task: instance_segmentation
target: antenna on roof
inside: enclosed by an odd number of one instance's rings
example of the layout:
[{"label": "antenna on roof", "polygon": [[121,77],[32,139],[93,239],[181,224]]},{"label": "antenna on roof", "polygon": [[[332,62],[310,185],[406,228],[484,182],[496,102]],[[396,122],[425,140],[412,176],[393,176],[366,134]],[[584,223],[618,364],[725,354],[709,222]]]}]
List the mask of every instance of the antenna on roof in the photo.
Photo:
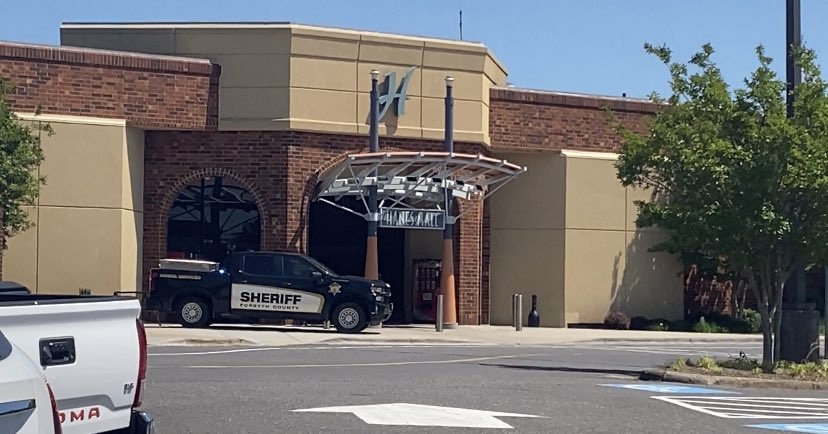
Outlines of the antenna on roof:
[{"label": "antenna on roof", "polygon": [[460,40],[463,40],[463,28],[462,13],[463,15],[462,9],[462,5],[460,1],[459,2],[459,26],[460,36]]}]

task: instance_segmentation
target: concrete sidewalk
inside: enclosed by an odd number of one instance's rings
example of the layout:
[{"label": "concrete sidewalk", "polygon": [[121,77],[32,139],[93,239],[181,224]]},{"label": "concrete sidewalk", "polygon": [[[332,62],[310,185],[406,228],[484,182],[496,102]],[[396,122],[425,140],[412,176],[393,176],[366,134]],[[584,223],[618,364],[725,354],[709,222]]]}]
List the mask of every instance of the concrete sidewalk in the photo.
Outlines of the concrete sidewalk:
[{"label": "concrete sidewalk", "polygon": [[463,326],[437,333],[432,326],[384,326],[380,328],[370,328],[359,334],[341,334],[332,329],[327,331],[319,327],[284,326],[214,325],[206,329],[186,329],[176,325],[159,325],[146,323],[148,344],[152,346],[264,346],[270,347],[315,344],[349,344],[358,345],[415,343],[449,344],[530,345],[549,345],[594,342],[661,342],[665,343],[714,342],[761,342],[761,335],[722,334],[594,329],[533,328],[525,328],[518,332],[514,328],[505,326]]}]

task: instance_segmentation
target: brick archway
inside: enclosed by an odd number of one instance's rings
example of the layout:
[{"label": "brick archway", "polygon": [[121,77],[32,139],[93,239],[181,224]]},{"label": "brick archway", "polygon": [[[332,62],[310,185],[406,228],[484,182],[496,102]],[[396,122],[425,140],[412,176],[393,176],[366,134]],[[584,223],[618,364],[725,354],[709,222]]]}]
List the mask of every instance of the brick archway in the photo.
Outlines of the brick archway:
[{"label": "brick archway", "polygon": [[156,228],[154,237],[145,236],[144,249],[144,276],[148,273],[150,268],[156,266],[158,261],[165,256],[167,243],[167,221],[169,217],[169,212],[176,197],[189,183],[200,178],[221,176],[229,178],[247,190],[254,198],[260,218],[261,245],[264,250],[269,243],[265,234],[266,225],[269,216],[266,202],[256,186],[248,180],[231,170],[223,168],[208,168],[194,171],[180,178],[174,183],[166,188],[161,200],[153,211],[154,215],[146,216],[148,220],[152,219],[152,226]]}]

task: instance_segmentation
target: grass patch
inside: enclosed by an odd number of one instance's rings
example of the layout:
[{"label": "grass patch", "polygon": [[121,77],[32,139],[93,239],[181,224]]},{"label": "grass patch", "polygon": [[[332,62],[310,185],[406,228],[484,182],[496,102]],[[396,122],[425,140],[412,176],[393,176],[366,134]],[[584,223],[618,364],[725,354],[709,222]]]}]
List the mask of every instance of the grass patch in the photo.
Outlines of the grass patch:
[{"label": "grass patch", "polygon": [[[640,316],[631,318],[625,325],[634,330],[667,331],[695,332],[700,333],[731,333],[754,334],[759,333],[761,322],[758,312],[745,308],[737,317],[713,313],[691,317],[683,320],[669,321],[663,318],[649,319]],[[617,327],[608,325],[608,329]]]},{"label": "grass patch", "polygon": [[718,362],[714,358],[705,355],[701,357],[697,360],[693,366],[697,367],[697,368],[716,373],[722,373],[722,368],[718,364]]},{"label": "grass patch", "polygon": [[686,368],[688,365],[688,360],[684,358],[677,358],[673,363],[670,368],[673,370],[681,370],[682,368]]},{"label": "grass patch", "polygon": [[704,355],[695,360],[682,358],[677,359],[667,368],[673,371],[680,372],[721,375],[773,379],[787,379],[824,382],[828,380],[828,362],[824,361],[803,363],[779,362],[772,372],[765,372],[759,361],[742,355],[738,357],[732,357],[725,360],[717,360],[712,357]]},{"label": "grass patch", "polygon": [[804,379],[815,378],[819,381],[828,381],[828,363],[824,362],[794,363],[784,362],[780,362],[777,368],[778,371],[784,372],[793,377],[799,379]]}]

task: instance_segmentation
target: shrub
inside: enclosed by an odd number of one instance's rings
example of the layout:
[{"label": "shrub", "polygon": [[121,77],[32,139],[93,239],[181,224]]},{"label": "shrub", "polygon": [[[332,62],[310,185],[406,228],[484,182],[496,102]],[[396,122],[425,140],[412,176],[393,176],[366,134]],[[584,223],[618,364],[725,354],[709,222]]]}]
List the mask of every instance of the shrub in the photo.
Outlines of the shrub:
[{"label": "shrub", "polygon": [[647,326],[646,330],[651,331],[665,331],[669,330],[669,325],[663,322],[655,322]]},{"label": "shrub", "polygon": [[672,330],[671,322],[664,318],[648,319],[642,316],[637,316],[632,318],[631,317],[629,329],[634,330],[663,331]]},{"label": "shrub", "polygon": [[703,316],[697,323],[693,325],[692,329],[694,332],[705,333],[727,333],[728,329],[713,322],[707,322]]},{"label": "shrub", "polygon": [[751,309],[744,309],[741,313],[741,319],[746,325],[745,333],[757,333],[761,331],[761,318],[760,314],[756,311]]},{"label": "shrub", "polygon": [[652,325],[652,321],[651,321],[646,318],[642,316],[637,316],[630,319],[630,330],[646,330]]},{"label": "shrub", "polygon": [[675,331],[682,331],[686,332],[689,331],[693,331],[694,323],[684,320],[676,321],[670,323],[670,330]]},{"label": "shrub", "polygon": [[612,329],[625,330],[630,328],[630,319],[624,313],[616,311],[611,312],[605,317],[604,322],[605,327]]},{"label": "shrub", "polygon": [[758,368],[761,372],[761,366],[758,360],[750,358],[744,355],[740,355],[739,357],[733,357],[720,363],[720,367],[731,369],[756,372]]}]

